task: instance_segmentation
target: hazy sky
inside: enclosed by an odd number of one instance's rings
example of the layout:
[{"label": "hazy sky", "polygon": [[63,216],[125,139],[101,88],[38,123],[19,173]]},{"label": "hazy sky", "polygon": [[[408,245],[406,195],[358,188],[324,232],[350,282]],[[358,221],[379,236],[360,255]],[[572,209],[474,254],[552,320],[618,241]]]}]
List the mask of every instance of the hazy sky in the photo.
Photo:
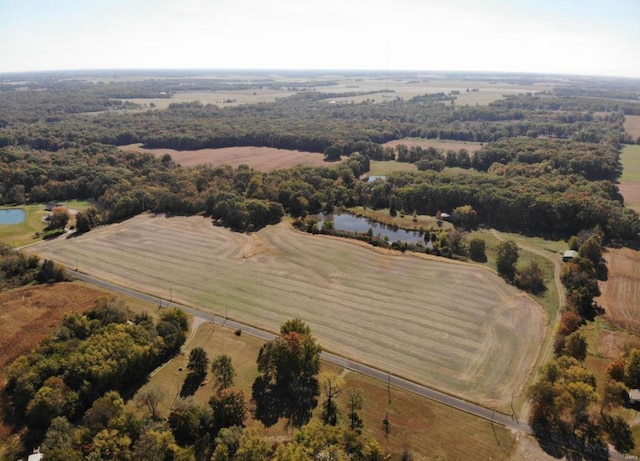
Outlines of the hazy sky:
[{"label": "hazy sky", "polygon": [[0,72],[38,70],[140,68],[350,69],[411,70],[474,70],[570,73],[640,77],[640,0],[315,0],[70,0],[0,0]]}]

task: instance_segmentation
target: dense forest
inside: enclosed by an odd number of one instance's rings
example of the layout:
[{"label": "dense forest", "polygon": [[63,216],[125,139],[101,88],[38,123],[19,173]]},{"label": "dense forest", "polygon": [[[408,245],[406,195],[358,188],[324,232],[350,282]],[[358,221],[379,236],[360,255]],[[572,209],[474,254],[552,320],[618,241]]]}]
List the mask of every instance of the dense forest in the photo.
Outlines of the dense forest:
[{"label": "dense forest", "polygon": [[[95,202],[90,216],[80,216],[85,230],[98,223],[124,219],[144,211],[210,215],[224,225],[239,230],[256,229],[279,220],[286,213],[296,216],[355,205],[383,208],[392,203],[399,209],[431,214],[470,204],[478,213],[479,221],[510,230],[566,236],[599,224],[609,239],[637,240],[640,226],[637,214],[625,208],[615,182],[621,171],[619,158],[620,142],[635,141],[623,129],[624,114],[635,113],[639,105],[619,99],[591,95],[588,85],[569,93],[564,86],[551,94],[513,96],[484,106],[467,107],[445,104],[427,95],[405,101],[398,97],[377,103],[373,94],[359,104],[329,104],[339,94],[318,92],[311,81],[274,82],[267,79],[253,81],[173,79],[110,83],[50,78],[32,80],[26,89],[10,83],[0,87],[0,204],[16,204],[76,198]],[[168,154],[159,159],[147,154],[124,153],[112,147],[136,142],[155,147],[186,149],[234,146],[264,146],[322,152],[331,159],[349,156],[348,161],[337,166],[262,173],[245,168],[203,167],[187,169],[176,164]],[[221,108],[196,102],[170,104],[167,110],[127,110],[130,104],[118,98],[167,96],[184,87],[209,90],[276,87],[298,92],[272,102]],[[397,146],[394,150],[381,143],[406,137],[479,141],[487,143],[475,154]],[[369,160],[395,160],[416,163],[420,172],[391,174],[387,183],[365,185],[356,179],[369,170]],[[469,172],[459,172],[452,167],[461,167]]]}]

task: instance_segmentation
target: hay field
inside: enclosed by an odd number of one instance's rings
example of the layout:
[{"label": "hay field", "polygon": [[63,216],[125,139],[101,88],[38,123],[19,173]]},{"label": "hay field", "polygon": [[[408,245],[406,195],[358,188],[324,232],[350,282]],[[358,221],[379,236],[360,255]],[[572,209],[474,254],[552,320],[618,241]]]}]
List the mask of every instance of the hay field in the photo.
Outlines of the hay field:
[{"label": "hay field", "polygon": [[625,115],[624,128],[629,134],[636,138],[640,137],[640,115]]},{"label": "hay field", "polygon": [[604,319],[617,326],[636,333],[640,333],[640,252],[627,248],[616,249],[608,248],[604,255],[609,271],[608,280],[600,283],[601,296],[595,300],[605,309]]},{"label": "hay field", "polygon": [[627,145],[622,148],[621,160],[623,167],[623,172],[619,180],[619,189],[624,199],[626,206],[640,213],[640,145]]},{"label": "hay field", "polygon": [[136,98],[123,100],[142,105],[146,111],[153,102],[155,109],[166,109],[172,103],[178,103],[198,101],[205,105],[210,104],[217,105],[221,107],[234,106],[245,104],[255,104],[265,102],[275,102],[276,98],[284,98],[296,93],[293,91],[266,89],[252,89],[248,90],[220,91],[183,91],[177,92],[170,98]]},{"label": "hay field", "polygon": [[[338,93],[392,90],[392,93],[384,93],[342,97],[335,98],[335,102],[351,102],[355,104],[362,102],[368,99],[377,102],[391,101],[399,97],[405,100],[417,96],[442,92],[448,94],[452,91],[460,91],[454,104],[458,106],[471,105],[486,105],[503,97],[505,95],[532,93],[551,89],[552,85],[543,83],[525,84],[501,82],[491,83],[485,80],[447,79],[436,76],[425,75],[421,77],[413,76],[405,78],[390,77],[338,78],[335,85],[314,87],[317,92]],[[479,90],[466,93],[466,88]],[[444,104],[451,104],[447,100]]]},{"label": "hay field", "polygon": [[214,149],[203,149],[191,151],[181,151],[163,148],[157,149],[145,149],[139,144],[133,144],[119,147],[121,150],[150,153],[158,157],[169,153],[174,161],[186,167],[191,167],[204,164],[210,164],[214,166],[227,164],[236,167],[243,164],[260,171],[269,171],[290,168],[298,165],[321,166],[336,165],[337,163],[325,163],[323,154],[293,150],[278,149],[265,147],[234,147]]},{"label": "hay field", "polygon": [[142,215],[125,222],[94,230],[77,238],[48,241],[31,247],[30,251],[74,267],[77,259],[80,270],[113,282],[210,310],[275,332],[286,319],[296,316],[308,322],[324,348],[408,378],[481,403],[506,409],[514,390],[519,393],[534,363],[544,336],[544,317],[541,307],[486,269],[388,252],[382,253],[350,241],[298,233],[284,223],[266,228],[250,236],[213,227],[210,220],[200,217],[174,217]]}]

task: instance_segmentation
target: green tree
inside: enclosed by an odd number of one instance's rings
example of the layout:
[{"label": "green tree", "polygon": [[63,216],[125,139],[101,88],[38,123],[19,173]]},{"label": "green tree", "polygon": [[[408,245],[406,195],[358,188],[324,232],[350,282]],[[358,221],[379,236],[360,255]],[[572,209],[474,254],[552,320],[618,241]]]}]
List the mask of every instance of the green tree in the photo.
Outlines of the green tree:
[{"label": "green tree", "polygon": [[467,229],[473,226],[476,220],[476,212],[471,205],[465,205],[454,208],[452,212],[452,218],[453,222],[460,227]]},{"label": "green tree", "polygon": [[168,423],[170,428],[177,443],[183,447],[190,445],[194,445],[197,441],[209,433],[212,426],[212,420],[213,416],[210,408],[193,403],[189,401],[181,400],[172,409],[168,418]]},{"label": "green tree", "polygon": [[483,263],[487,261],[486,252],[485,254],[486,248],[486,244],[484,240],[480,238],[472,238],[469,243],[469,254],[470,258],[474,261]]},{"label": "green tree", "polygon": [[220,389],[225,389],[233,386],[234,380],[236,373],[232,364],[232,361],[230,356],[226,354],[220,354],[212,361],[211,368],[212,372],[215,377]]},{"label": "green tree", "polygon": [[75,433],[73,425],[64,416],[60,416],[53,419],[45,435],[42,445],[41,452],[46,454],[47,460],[56,461],[65,461],[82,458],[82,453],[76,445],[74,434]]},{"label": "green tree", "polygon": [[195,347],[190,353],[187,368],[189,371],[185,379],[180,394],[183,397],[193,395],[205,378],[207,373],[209,362],[206,352],[202,347]]},{"label": "green tree", "polygon": [[319,372],[321,347],[317,344],[308,326],[298,319],[292,319],[281,326],[281,336],[263,345],[257,359],[259,375],[253,384],[253,399],[256,404],[256,416],[266,427],[273,426],[281,416],[287,418],[289,426],[299,427],[307,423],[313,410],[317,405],[317,398],[320,392],[316,376]]},{"label": "green tree", "polygon": [[606,280],[608,275],[607,266],[602,256],[601,237],[597,234],[595,234],[586,239],[579,248],[578,251],[581,257],[591,261],[596,272],[596,277],[600,280]]},{"label": "green tree", "polygon": [[341,157],[342,151],[339,146],[335,145],[329,145],[324,151],[324,155],[325,161],[331,162],[338,161],[339,161]]},{"label": "green tree", "polygon": [[585,338],[583,334],[578,331],[575,331],[565,338],[565,342],[564,353],[580,361],[584,361],[586,357],[587,353],[587,343]]},{"label": "green tree", "polygon": [[272,451],[272,445],[254,429],[246,429],[240,439],[238,448],[233,459],[235,461],[268,461],[271,459]]},{"label": "green tree", "polygon": [[179,447],[176,443],[171,431],[151,429],[142,434],[134,444],[132,455],[133,459],[137,461],[156,461],[160,460],[183,461],[196,461],[190,449]]},{"label": "green tree", "polygon": [[61,282],[67,280],[66,271],[63,267],[55,263],[51,260],[45,259],[35,277],[36,280],[41,283],[48,283]]},{"label": "green tree", "polygon": [[498,244],[497,249],[497,261],[496,261],[498,273],[507,280],[513,280],[516,272],[516,264],[518,260],[518,246],[513,240],[507,240]]},{"label": "green tree", "polygon": [[228,388],[222,390],[216,395],[209,400],[209,404],[213,412],[213,431],[216,435],[221,429],[234,426],[243,427],[248,413],[248,404],[244,393],[241,389],[235,388]]}]

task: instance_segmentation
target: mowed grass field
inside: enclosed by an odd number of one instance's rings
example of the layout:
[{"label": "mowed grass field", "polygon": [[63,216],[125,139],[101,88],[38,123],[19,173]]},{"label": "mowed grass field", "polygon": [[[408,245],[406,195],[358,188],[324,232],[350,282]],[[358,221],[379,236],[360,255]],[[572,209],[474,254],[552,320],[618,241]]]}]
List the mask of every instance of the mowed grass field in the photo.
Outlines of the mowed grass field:
[{"label": "mowed grass field", "polygon": [[211,220],[200,217],[174,217],[142,215],[125,222],[94,230],[76,238],[43,242],[30,248],[31,252],[63,263],[101,278],[208,310],[273,331],[289,318],[298,317],[308,323],[325,348],[393,373],[484,404],[506,409],[513,392],[520,393],[535,361],[544,335],[544,315],[539,305],[484,268],[388,252],[383,253],[351,241],[295,232],[284,222],[251,235],[235,233],[212,226]]},{"label": "mowed grass field", "polygon": [[640,145],[625,145],[622,151],[621,158],[623,169],[623,173],[619,180],[619,189],[625,201],[626,206],[640,212]]},{"label": "mowed grass field", "polygon": [[2,207],[1,209],[19,208],[25,210],[25,219],[22,223],[9,225],[5,224],[0,224],[0,243],[14,247],[17,247],[31,243],[38,239],[35,234],[44,230],[46,226],[42,220],[47,213],[42,205],[23,205],[18,207]]},{"label": "mowed grass field", "polygon": [[627,248],[616,249],[609,247],[603,255],[609,269],[608,280],[600,283],[601,296],[595,301],[605,309],[604,319],[618,327],[636,334],[640,333],[640,252]]},{"label": "mowed grass field", "polygon": [[191,167],[204,164],[210,164],[214,166],[229,164],[233,167],[245,164],[259,171],[269,171],[294,167],[298,165],[321,166],[329,166],[338,164],[324,161],[324,154],[318,153],[262,147],[234,147],[215,149],[203,149],[191,151],[181,151],[170,149],[145,149],[139,144],[126,145],[119,148],[128,151],[150,153],[158,157],[169,153],[174,161],[186,167]]}]

